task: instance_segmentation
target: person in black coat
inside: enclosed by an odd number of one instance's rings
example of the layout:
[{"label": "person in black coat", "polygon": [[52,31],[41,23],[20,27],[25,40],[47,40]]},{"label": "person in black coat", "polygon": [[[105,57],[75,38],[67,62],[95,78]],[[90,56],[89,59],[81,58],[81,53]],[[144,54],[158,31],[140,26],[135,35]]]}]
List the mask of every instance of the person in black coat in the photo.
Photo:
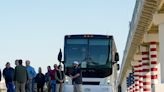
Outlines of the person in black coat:
[{"label": "person in black coat", "polygon": [[[45,83],[45,76],[42,72],[42,70],[40,66],[38,71],[40,72],[36,75],[35,80],[37,84],[37,92],[42,92],[43,92],[43,88]],[[42,91],[40,91],[40,90],[41,90]]]},{"label": "person in black coat", "polygon": [[0,72],[0,82],[1,80],[1,75],[2,77],[1,73],[1,69]]},{"label": "person in black coat", "polygon": [[63,83],[64,85],[65,75],[63,70],[62,72],[62,66],[60,65],[59,64],[58,69],[55,74],[56,84],[57,82],[56,88],[56,92],[63,92],[63,85],[64,87]]},{"label": "person in black coat", "polygon": [[8,62],[7,61],[6,66],[3,71],[3,76],[5,80],[7,91],[8,92],[15,92],[15,88],[13,87],[15,87],[14,82],[14,69],[10,66],[10,62]]}]

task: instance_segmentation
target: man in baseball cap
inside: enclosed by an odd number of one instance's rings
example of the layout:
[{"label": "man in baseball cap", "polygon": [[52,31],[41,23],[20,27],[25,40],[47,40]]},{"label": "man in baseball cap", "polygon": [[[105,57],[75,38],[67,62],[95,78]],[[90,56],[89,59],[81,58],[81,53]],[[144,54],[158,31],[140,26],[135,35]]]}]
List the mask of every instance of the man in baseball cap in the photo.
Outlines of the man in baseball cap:
[{"label": "man in baseball cap", "polygon": [[78,61],[74,61],[73,64],[79,65],[79,62]]},{"label": "man in baseball cap", "polygon": [[74,61],[73,64],[73,70],[70,77],[72,78],[72,82],[74,86],[73,89],[74,87],[74,92],[82,92],[82,76],[81,69],[79,67],[79,62],[78,61]]}]

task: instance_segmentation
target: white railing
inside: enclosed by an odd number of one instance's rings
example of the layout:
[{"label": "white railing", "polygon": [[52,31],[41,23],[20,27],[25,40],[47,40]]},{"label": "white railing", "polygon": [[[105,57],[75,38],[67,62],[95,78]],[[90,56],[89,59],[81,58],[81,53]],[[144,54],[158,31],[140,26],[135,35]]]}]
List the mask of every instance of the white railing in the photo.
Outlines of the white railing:
[{"label": "white railing", "polygon": [[122,72],[123,69],[125,64],[128,53],[132,42],[133,36],[136,30],[138,24],[142,9],[143,9],[144,1],[145,0],[136,0],[136,2],[132,17],[132,19],[129,25],[130,29],[129,27],[129,33],[127,38],[126,47],[125,45],[124,55],[122,60],[121,69],[119,77],[119,82],[121,80]]}]

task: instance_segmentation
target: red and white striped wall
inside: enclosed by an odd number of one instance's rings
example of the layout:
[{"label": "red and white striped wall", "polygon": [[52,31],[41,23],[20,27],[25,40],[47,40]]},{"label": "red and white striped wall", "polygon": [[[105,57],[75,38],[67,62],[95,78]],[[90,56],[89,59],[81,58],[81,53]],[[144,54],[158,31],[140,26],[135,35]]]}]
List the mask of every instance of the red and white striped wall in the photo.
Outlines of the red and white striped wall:
[{"label": "red and white striped wall", "polygon": [[130,86],[129,88],[129,92],[132,92],[133,88],[133,86]]},{"label": "red and white striped wall", "polygon": [[142,60],[140,60],[139,63],[139,92],[143,92],[143,83],[142,70],[143,70],[142,67]]},{"label": "red and white striped wall", "polygon": [[130,91],[128,92],[135,92],[135,85],[133,83],[130,87]]},{"label": "red and white striped wall", "polygon": [[132,88],[133,86],[132,91],[133,92],[135,92],[135,84],[132,84]]},{"label": "red and white striped wall", "polygon": [[139,63],[134,65],[133,64],[134,70],[134,78],[135,84],[134,82],[135,88],[136,89],[133,91],[137,92],[141,92],[139,91],[140,89],[139,82],[139,78],[140,74],[139,76],[140,72],[140,71],[139,67],[140,69]]},{"label": "red and white striped wall", "polygon": [[143,92],[151,92],[151,74],[150,70],[149,57],[149,52],[147,51],[143,51],[142,54],[142,71],[143,85]]},{"label": "red and white striped wall", "polygon": [[149,54],[150,60],[150,65],[151,73],[151,77],[152,85],[158,84],[158,65],[157,52],[157,43],[152,41],[151,43],[150,41],[150,46],[149,50],[150,56]]}]

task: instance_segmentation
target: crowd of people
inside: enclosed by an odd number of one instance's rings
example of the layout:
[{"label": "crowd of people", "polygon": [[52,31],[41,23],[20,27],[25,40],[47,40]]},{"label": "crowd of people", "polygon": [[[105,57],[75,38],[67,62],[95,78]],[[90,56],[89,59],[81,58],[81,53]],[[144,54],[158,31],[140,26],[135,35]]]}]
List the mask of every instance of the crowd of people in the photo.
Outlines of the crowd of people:
[{"label": "crowd of people", "polygon": [[[38,73],[36,73],[35,69],[30,65],[30,61],[28,60],[25,61],[25,65],[24,67],[23,62],[20,58],[19,60],[15,60],[15,68],[14,68],[10,66],[10,62],[7,62],[2,72],[0,69],[0,82],[1,80],[1,76],[3,76],[5,80],[7,91],[8,92],[43,92],[45,84],[46,84],[47,90],[46,92],[63,92],[64,83],[65,79],[65,74],[63,70],[62,72],[62,66],[60,65],[54,64],[53,69],[51,69],[51,66],[47,66],[47,71],[44,75],[42,72],[42,68],[40,66],[38,69]],[[74,67],[72,72],[70,75],[70,76],[72,79],[72,83],[74,86],[74,92],[82,92],[81,88],[82,84],[82,77],[80,68],[78,66],[79,64],[76,60],[73,65],[73,67]],[[35,86],[36,84],[36,88]]]}]

